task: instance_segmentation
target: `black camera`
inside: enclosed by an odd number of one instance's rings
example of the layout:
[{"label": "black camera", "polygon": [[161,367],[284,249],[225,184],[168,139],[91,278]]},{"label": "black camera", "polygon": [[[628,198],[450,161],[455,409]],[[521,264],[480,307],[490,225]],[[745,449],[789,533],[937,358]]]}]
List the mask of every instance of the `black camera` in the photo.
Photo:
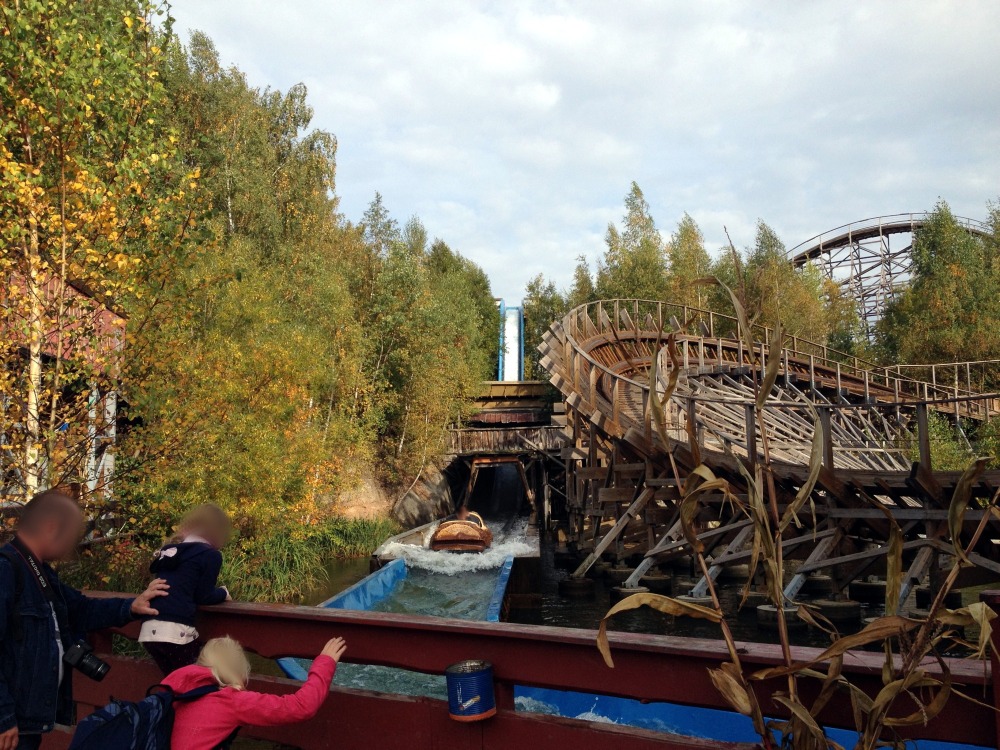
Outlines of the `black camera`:
[{"label": "black camera", "polygon": [[87,642],[80,640],[68,650],[65,653],[63,658],[65,663],[81,672],[85,676],[96,681],[102,681],[110,669],[110,665],[95,655],[93,650]]}]

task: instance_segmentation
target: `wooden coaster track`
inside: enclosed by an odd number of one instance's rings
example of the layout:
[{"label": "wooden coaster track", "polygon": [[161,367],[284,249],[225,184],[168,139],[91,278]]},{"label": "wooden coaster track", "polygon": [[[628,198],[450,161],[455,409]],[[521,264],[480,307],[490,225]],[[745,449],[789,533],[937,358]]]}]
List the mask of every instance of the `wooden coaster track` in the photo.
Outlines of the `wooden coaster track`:
[{"label": "wooden coaster track", "polygon": [[[988,420],[1000,413],[1000,397],[975,391],[966,363],[948,364],[950,378],[928,366],[931,381],[906,376],[902,367],[883,367],[797,337],[785,339],[780,351],[771,352],[774,331],[755,325],[748,336],[734,317],[664,302],[637,300],[605,300],[577,307],[549,329],[541,345],[542,364],[566,402],[566,435],[570,444],[565,449],[570,540],[590,556],[574,575],[581,576],[602,555],[622,560],[641,554],[645,559],[627,583],[634,586],[645,569],[691,552],[679,531],[678,505],[683,477],[701,463],[729,481],[736,494],[748,492],[740,465],[751,471],[762,458],[761,422],[767,432],[770,464],[783,503],[790,500],[807,479],[815,430],[823,434],[823,463],[812,495],[819,527],[782,542],[813,571],[829,569],[839,591],[880,561],[886,552],[890,513],[902,527],[914,565],[900,601],[915,583],[945,563],[949,546],[943,516],[962,472],[933,470],[929,414],[938,412],[960,425]],[[746,515],[709,496],[699,518],[716,567],[746,562]],[[764,365],[773,355],[779,358],[777,379],[758,415],[755,395]],[[997,546],[986,541],[977,552],[977,562],[990,578],[1000,577]],[[986,471],[973,489],[973,499],[988,499],[1000,486],[1000,471]],[[663,399],[674,374],[677,384],[669,399]]]}]

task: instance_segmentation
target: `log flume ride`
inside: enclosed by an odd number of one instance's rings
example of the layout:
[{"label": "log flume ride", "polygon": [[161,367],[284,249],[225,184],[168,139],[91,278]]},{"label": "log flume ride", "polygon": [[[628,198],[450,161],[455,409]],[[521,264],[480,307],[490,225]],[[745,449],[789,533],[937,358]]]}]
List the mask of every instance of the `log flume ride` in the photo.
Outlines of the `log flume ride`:
[{"label": "log flume ride", "polygon": [[[761,426],[768,431],[770,462],[781,502],[788,503],[807,481],[814,438],[822,436],[823,460],[812,496],[818,527],[789,530],[782,547],[803,562],[784,593],[793,601],[810,573],[829,571],[837,593],[875,566],[888,552],[889,516],[902,528],[909,567],[899,603],[935,568],[952,562],[946,510],[962,472],[933,470],[929,413],[943,414],[961,426],[998,416],[998,395],[978,392],[972,385],[973,365],[949,363],[947,371],[927,367],[928,380],[910,377],[911,369],[881,366],[794,336],[777,346],[774,331],[754,324],[747,331],[736,318],[697,308],[645,300],[606,300],[579,306],[553,325],[541,343],[542,363],[567,404],[565,461],[571,541],[591,553],[573,575],[581,578],[601,555],[634,556],[637,547],[645,558],[625,584],[633,588],[652,566],[692,552],[680,528],[679,505],[684,478],[701,463],[729,481],[736,494],[749,491],[743,474],[761,461]],[[704,530],[700,537],[712,559],[711,576],[749,559],[750,521],[719,496],[704,497],[698,520]],[[1000,537],[1000,524],[994,518],[971,560],[977,565],[963,574],[962,585],[1000,578],[997,546],[988,539]],[[777,378],[762,407],[758,407],[753,384],[760,381],[764,363],[778,358]],[[1000,486],[1000,471],[985,471],[972,488],[972,498],[989,498]],[[970,535],[983,513],[968,510],[962,535]],[[705,595],[704,577],[691,594]]]}]

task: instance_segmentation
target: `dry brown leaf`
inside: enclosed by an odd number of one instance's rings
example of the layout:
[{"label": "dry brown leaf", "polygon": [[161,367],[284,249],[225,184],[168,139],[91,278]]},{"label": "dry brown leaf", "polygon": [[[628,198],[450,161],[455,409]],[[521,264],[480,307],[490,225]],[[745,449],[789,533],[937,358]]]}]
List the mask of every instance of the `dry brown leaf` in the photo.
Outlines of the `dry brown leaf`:
[{"label": "dry brown leaf", "polygon": [[839,633],[834,624],[819,611],[818,608],[805,604],[799,604],[796,613],[798,617],[811,626],[816,628],[826,633],[834,638],[839,637]]},{"label": "dry brown leaf", "polygon": [[676,616],[688,616],[718,622],[722,619],[722,614],[716,610],[699,605],[656,594],[646,593],[636,593],[624,599],[611,608],[600,622],[597,639],[597,646],[606,663],[610,668],[614,667],[607,635],[607,626],[609,619],[621,612],[647,606],[669,615]]},{"label": "dry brown leaf", "polygon": [[967,467],[956,485],[948,512],[948,529],[956,557],[964,564],[971,564],[961,543],[961,537],[965,510],[967,509],[972,489],[985,469],[989,459],[981,456],[975,460]]},{"label": "dry brown leaf", "polygon": [[729,672],[722,669],[708,669],[709,674],[714,686],[732,708],[743,715],[751,716],[753,709],[747,690],[741,682]]},{"label": "dry brown leaf", "polygon": [[946,675],[945,680],[940,683],[940,688],[935,692],[931,701],[912,714],[902,717],[886,717],[883,722],[886,727],[901,727],[917,725],[925,725],[932,719],[940,714],[952,694],[952,685],[950,675]]},{"label": "dry brown leaf", "polygon": [[779,320],[775,325],[773,338],[770,344],[766,364],[756,400],[757,409],[763,409],[775,383],[781,363],[784,334],[784,330]]},{"label": "dry brown leaf", "polygon": [[653,355],[649,378],[649,389],[648,408],[652,417],[655,428],[665,446],[670,444],[666,427],[665,408],[676,389],[680,371],[680,362],[677,357],[675,346],[675,336],[672,332],[667,338],[666,347],[672,363],[672,368],[667,378],[664,393],[662,397],[657,393],[659,366],[659,345]]},{"label": "dry brown leaf", "polygon": [[751,362],[755,361],[755,344],[751,322],[748,317],[744,306],[733,290],[716,277],[706,277],[694,280],[693,285],[712,285],[721,287],[729,296],[735,312],[744,341],[744,345]]},{"label": "dry brown leaf", "polygon": [[754,673],[750,679],[760,680],[789,675],[841,655],[852,649],[871,643],[883,641],[888,638],[895,637],[912,630],[919,626],[921,622],[897,616],[886,616],[875,620],[858,633],[842,637],[812,660],[791,665],[774,667]]},{"label": "dry brown leaf", "polygon": [[824,451],[824,439],[818,412],[814,417],[814,431],[812,440],[809,464],[809,471],[806,482],[800,487],[793,501],[786,510],[779,525],[779,531],[783,533],[793,521],[797,527],[802,527],[796,515],[811,496],[819,477],[822,467]]},{"label": "dry brown leaf", "polygon": [[813,704],[811,711],[812,715],[817,716],[825,707],[836,691],[839,685],[843,680],[841,675],[843,663],[843,655],[831,658],[827,674],[824,678],[823,684],[820,692]]},{"label": "dry brown leaf", "polygon": [[773,700],[781,705],[785,706],[811,735],[820,747],[841,747],[827,738],[825,733],[805,706],[798,701],[786,696],[774,696]]},{"label": "dry brown leaf", "polygon": [[985,659],[991,642],[992,622],[998,615],[984,602],[976,602],[956,610],[946,610],[938,613],[935,619],[942,624],[953,625],[964,627],[972,625],[978,625],[980,632],[976,651],[974,658]]}]

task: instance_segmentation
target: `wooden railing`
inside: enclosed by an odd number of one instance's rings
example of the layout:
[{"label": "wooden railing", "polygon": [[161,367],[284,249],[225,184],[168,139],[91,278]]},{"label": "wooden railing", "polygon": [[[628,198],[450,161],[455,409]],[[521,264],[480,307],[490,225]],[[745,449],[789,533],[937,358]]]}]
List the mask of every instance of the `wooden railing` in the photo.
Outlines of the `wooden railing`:
[{"label": "wooden railing", "polygon": [[503,453],[524,453],[540,451],[548,452],[557,451],[564,444],[561,428],[550,426],[522,427],[506,427],[499,426],[492,428],[462,428],[454,429],[449,432],[449,452],[456,455]]},{"label": "wooden railing", "polygon": [[[743,343],[748,339],[738,318],[706,309],[660,301],[615,299],[594,302],[579,306],[567,314],[561,323],[569,338],[579,347],[596,336],[632,335],[653,338],[662,330],[664,337],[672,331],[695,336],[702,341],[718,341],[727,339],[734,344],[742,358],[748,356]],[[965,363],[949,363],[941,365],[881,365],[802,337],[788,336],[782,351],[782,360],[797,359],[837,373],[841,379],[850,378],[893,393],[898,397],[926,401],[982,395],[972,387],[971,366],[986,366],[989,362],[971,362],[967,386],[961,382],[965,378],[944,376],[965,369]],[[754,324],[749,337],[755,344],[755,354],[769,355],[774,332],[770,327]],[[923,380],[904,376],[903,370],[918,368],[928,371],[930,380]]]},{"label": "wooden railing", "polygon": [[[728,706],[713,686],[708,671],[730,658],[723,641],[613,632],[610,637],[616,668],[607,669],[596,649],[594,631],[548,627],[456,621],[437,618],[277,605],[232,603],[203,609],[198,627],[204,639],[229,634],[253,652],[268,660],[284,656],[311,658],[332,635],[348,640],[347,660],[440,675],[448,665],[469,658],[485,659],[494,665],[498,715],[474,726],[450,721],[444,701],[336,687],[315,719],[291,727],[245,730],[243,736],[315,750],[331,747],[401,747],[417,750],[446,747],[516,749],[541,746],[592,749],[735,748],[743,746],[619,726],[538,715],[516,710],[514,686],[531,686],[725,710]],[[901,730],[901,736],[996,747],[995,687],[989,668],[980,663],[945,658],[954,685],[986,705],[952,698],[940,715],[922,726]],[[161,677],[150,662],[115,656],[107,680],[96,684],[74,672],[74,690],[81,717],[112,697],[137,700]],[[872,696],[881,689],[882,653],[858,652],[844,660],[844,675]],[[742,662],[749,672],[781,662],[781,649],[773,644],[739,643]],[[825,726],[852,728],[851,704],[847,695],[836,695],[819,718]],[[785,683],[778,680],[755,684],[766,714],[784,716],[783,709],[768,698]],[[255,675],[250,689],[286,694],[296,688],[292,681]],[[58,732],[45,739],[45,750],[67,747],[69,734]],[[94,639],[98,652],[110,653],[110,632]],[[792,658],[803,661],[818,654],[818,649],[795,648]],[[802,697],[808,705],[816,692],[808,687]],[[941,672],[936,662],[925,667],[932,676]],[[121,632],[135,639],[136,625]]]}]

